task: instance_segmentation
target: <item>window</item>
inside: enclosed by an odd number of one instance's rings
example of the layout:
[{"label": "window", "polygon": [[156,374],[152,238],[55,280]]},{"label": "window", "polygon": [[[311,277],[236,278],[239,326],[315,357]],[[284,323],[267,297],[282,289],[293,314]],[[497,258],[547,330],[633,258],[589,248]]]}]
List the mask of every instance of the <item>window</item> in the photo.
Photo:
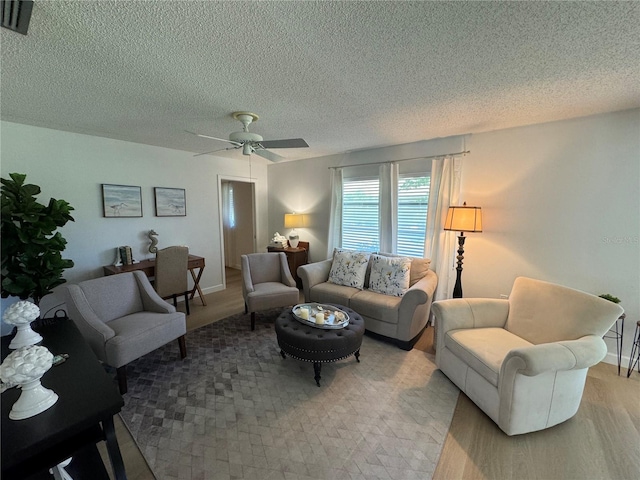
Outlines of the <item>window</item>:
[{"label": "window", "polygon": [[426,223],[430,186],[430,176],[426,174],[405,174],[399,176],[398,183],[397,222],[397,247],[395,253],[406,256],[423,257],[425,239]]},{"label": "window", "polygon": [[[346,172],[342,184],[342,207],[341,244],[342,248],[370,251],[385,251],[407,256],[423,257],[430,184],[430,173],[425,171],[425,166],[409,168],[404,172],[395,165],[391,168],[392,174],[362,175],[362,169],[358,171]],[[385,181],[394,185],[382,185]]]},{"label": "window", "polygon": [[342,248],[369,251],[379,251],[379,178],[358,178],[343,182]]}]

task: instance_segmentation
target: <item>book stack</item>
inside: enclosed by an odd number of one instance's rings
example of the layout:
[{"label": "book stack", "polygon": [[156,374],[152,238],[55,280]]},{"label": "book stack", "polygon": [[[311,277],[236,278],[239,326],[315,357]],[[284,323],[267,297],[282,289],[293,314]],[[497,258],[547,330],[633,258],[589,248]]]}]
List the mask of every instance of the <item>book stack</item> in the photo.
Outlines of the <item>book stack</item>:
[{"label": "book stack", "polygon": [[132,251],[130,246],[121,246],[120,248],[119,246],[120,254],[120,258],[123,265],[129,265],[133,264]]}]

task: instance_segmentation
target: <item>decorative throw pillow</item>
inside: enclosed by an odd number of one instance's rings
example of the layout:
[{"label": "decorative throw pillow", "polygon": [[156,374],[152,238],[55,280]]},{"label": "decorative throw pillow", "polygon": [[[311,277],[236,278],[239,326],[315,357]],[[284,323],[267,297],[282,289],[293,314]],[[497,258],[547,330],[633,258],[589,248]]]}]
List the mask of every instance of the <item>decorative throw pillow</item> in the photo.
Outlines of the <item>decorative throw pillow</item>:
[{"label": "decorative throw pillow", "polygon": [[[411,259],[410,278],[409,287],[411,287],[420,280],[425,277],[430,267],[431,260],[430,259],[415,257],[406,257]],[[379,255],[396,258],[401,256],[396,254],[380,252]]]},{"label": "decorative throw pillow", "polygon": [[328,281],[335,284],[354,287],[359,289],[363,288],[366,271],[369,260],[370,254],[367,252],[341,250],[335,250]]},{"label": "decorative throw pillow", "polygon": [[391,257],[376,255],[371,255],[372,261],[371,274],[369,284],[369,289],[375,292],[387,295],[396,296],[402,296],[409,287],[411,264],[411,259],[406,257]]}]

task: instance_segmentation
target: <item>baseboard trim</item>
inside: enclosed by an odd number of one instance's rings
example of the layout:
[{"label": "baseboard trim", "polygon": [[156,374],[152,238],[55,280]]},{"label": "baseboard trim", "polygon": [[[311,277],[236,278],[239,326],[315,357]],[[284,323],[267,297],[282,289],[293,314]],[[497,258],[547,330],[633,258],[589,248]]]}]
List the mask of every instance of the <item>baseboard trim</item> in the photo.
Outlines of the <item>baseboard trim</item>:
[{"label": "baseboard trim", "polygon": [[[618,364],[617,354],[615,352],[613,353],[609,352],[605,357],[603,360],[604,363],[612,364],[617,366]],[[621,369],[624,368],[628,368],[630,358],[629,357],[629,356],[622,355],[621,360]]]},{"label": "baseboard trim", "polygon": [[[224,286],[221,284],[213,286],[210,287],[202,288],[202,291],[203,295],[207,295],[207,294],[225,290],[224,289]],[[180,295],[182,296],[178,296],[178,303],[184,303],[184,296]],[[191,302],[200,300],[199,299],[199,295],[197,293],[196,296],[192,299],[190,299]],[[173,299],[165,299],[167,302],[171,303]]]}]

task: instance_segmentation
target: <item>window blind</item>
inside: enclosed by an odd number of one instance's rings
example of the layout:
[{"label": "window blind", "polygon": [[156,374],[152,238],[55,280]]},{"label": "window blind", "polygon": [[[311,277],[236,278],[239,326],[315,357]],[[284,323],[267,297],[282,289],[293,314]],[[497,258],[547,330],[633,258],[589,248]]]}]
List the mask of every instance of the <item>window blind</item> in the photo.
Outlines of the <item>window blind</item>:
[{"label": "window blind", "polygon": [[370,178],[344,179],[343,186],[342,247],[348,249],[375,251],[379,249],[379,178],[368,177]]}]

